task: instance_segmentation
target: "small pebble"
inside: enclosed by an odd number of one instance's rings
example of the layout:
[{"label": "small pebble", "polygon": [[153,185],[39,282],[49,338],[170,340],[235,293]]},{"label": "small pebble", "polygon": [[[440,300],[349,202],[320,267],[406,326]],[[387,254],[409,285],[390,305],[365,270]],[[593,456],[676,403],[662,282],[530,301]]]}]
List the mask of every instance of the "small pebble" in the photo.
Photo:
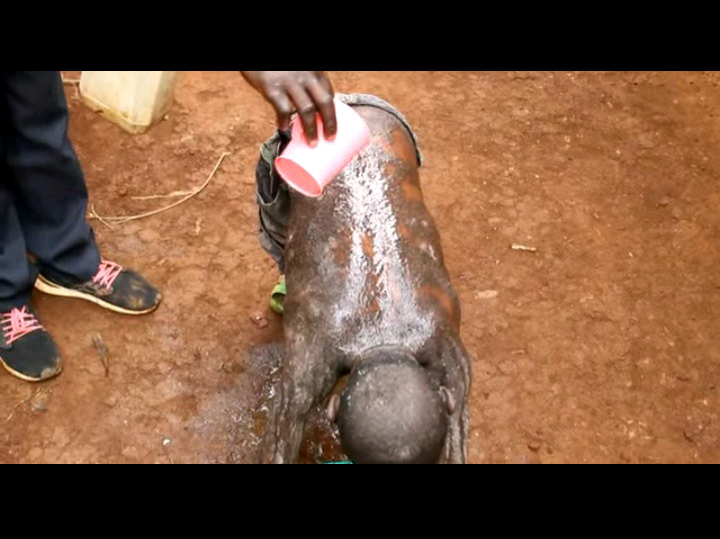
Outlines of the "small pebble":
[{"label": "small pebble", "polygon": [[45,393],[41,392],[34,396],[32,401],[31,406],[32,411],[37,413],[46,411],[48,407],[49,396]]},{"label": "small pebble", "polygon": [[46,410],[47,408],[47,403],[45,402],[37,402],[33,403],[32,408],[34,412],[41,412]]},{"label": "small pebble", "polygon": [[253,323],[260,328],[264,328],[268,326],[268,322],[266,318],[263,313],[259,311],[256,311],[251,314],[250,318]]}]

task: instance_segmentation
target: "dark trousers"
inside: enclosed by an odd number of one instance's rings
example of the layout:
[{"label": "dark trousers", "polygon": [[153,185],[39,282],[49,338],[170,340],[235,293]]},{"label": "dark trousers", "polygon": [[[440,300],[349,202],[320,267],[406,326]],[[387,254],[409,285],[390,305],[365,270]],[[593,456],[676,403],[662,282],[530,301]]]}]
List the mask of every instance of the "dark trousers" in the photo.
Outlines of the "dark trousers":
[{"label": "dark trousers", "polygon": [[[60,72],[0,72],[0,313],[27,302],[38,270],[52,279],[67,282],[89,280],[97,271],[101,259],[93,232],[86,219],[87,201],[88,196],[82,169],[67,134],[68,124],[68,111]],[[34,264],[29,261],[28,252],[37,260]]]}]

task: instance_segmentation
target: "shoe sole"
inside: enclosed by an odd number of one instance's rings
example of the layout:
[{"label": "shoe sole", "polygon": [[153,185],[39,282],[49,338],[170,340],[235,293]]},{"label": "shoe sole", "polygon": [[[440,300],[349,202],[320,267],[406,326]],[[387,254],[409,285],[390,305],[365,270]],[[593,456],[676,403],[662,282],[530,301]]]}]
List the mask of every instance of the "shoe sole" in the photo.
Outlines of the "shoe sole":
[{"label": "shoe sole", "polygon": [[96,304],[103,308],[119,313],[129,315],[140,315],[147,314],[155,310],[159,306],[162,296],[158,294],[158,300],[156,304],[150,308],[142,311],[133,311],[114,305],[92,295],[75,290],[62,287],[52,283],[39,274],[35,284],[35,288],[42,292],[52,295],[63,297],[82,299]]},{"label": "shoe sole", "polygon": [[62,364],[58,365],[58,370],[50,375],[43,378],[33,378],[23,374],[15,370],[7,364],[0,355],[0,362],[5,369],[12,375],[16,377],[25,381],[32,382],[41,382],[55,377],[62,372]]}]

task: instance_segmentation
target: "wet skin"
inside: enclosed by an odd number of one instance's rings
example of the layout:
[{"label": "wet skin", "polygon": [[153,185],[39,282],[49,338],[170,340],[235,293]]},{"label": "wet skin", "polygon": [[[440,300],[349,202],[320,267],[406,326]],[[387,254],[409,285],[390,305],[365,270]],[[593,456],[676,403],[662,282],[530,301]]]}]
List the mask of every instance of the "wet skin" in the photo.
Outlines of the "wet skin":
[{"label": "wet skin", "polygon": [[[287,463],[297,460],[307,413],[315,406],[326,403],[339,380],[363,360],[374,356],[370,351],[380,346],[410,353],[425,370],[434,386],[442,392],[449,421],[439,462],[464,463],[466,459],[465,441],[468,427],[467,398],[470,382],[470,361],[460,339],[460,306],[443,261],[440,237],[423,200],[414,145],[403,124],[392,115],[375,107],[359,106],[354,109],[365,118],[372,133],[371,142],[326,189],[321,199],[310,199],[294,193],[285,255],[287,292],[283,314],[286,351],[278,394],[271,407],[266,431],[261,447],[262,462]],[[331,400],[329,408],[336,412],[339,405]]]}]

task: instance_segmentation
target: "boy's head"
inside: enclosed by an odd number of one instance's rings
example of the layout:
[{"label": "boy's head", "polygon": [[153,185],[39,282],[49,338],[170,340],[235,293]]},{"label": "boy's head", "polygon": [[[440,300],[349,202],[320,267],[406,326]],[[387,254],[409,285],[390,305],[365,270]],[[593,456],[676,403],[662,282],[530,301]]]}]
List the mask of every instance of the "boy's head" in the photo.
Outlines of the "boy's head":
[{"label": "boy's head", "polygon": [[337,420],[343,451],[354,463],[433,463],[439,460],[443,448],[448,425],[448,403],[439,385],[432,380],[411,354],[395,348],[385,347],[372,350],[360,357],[352,371],[339,402]]}]

